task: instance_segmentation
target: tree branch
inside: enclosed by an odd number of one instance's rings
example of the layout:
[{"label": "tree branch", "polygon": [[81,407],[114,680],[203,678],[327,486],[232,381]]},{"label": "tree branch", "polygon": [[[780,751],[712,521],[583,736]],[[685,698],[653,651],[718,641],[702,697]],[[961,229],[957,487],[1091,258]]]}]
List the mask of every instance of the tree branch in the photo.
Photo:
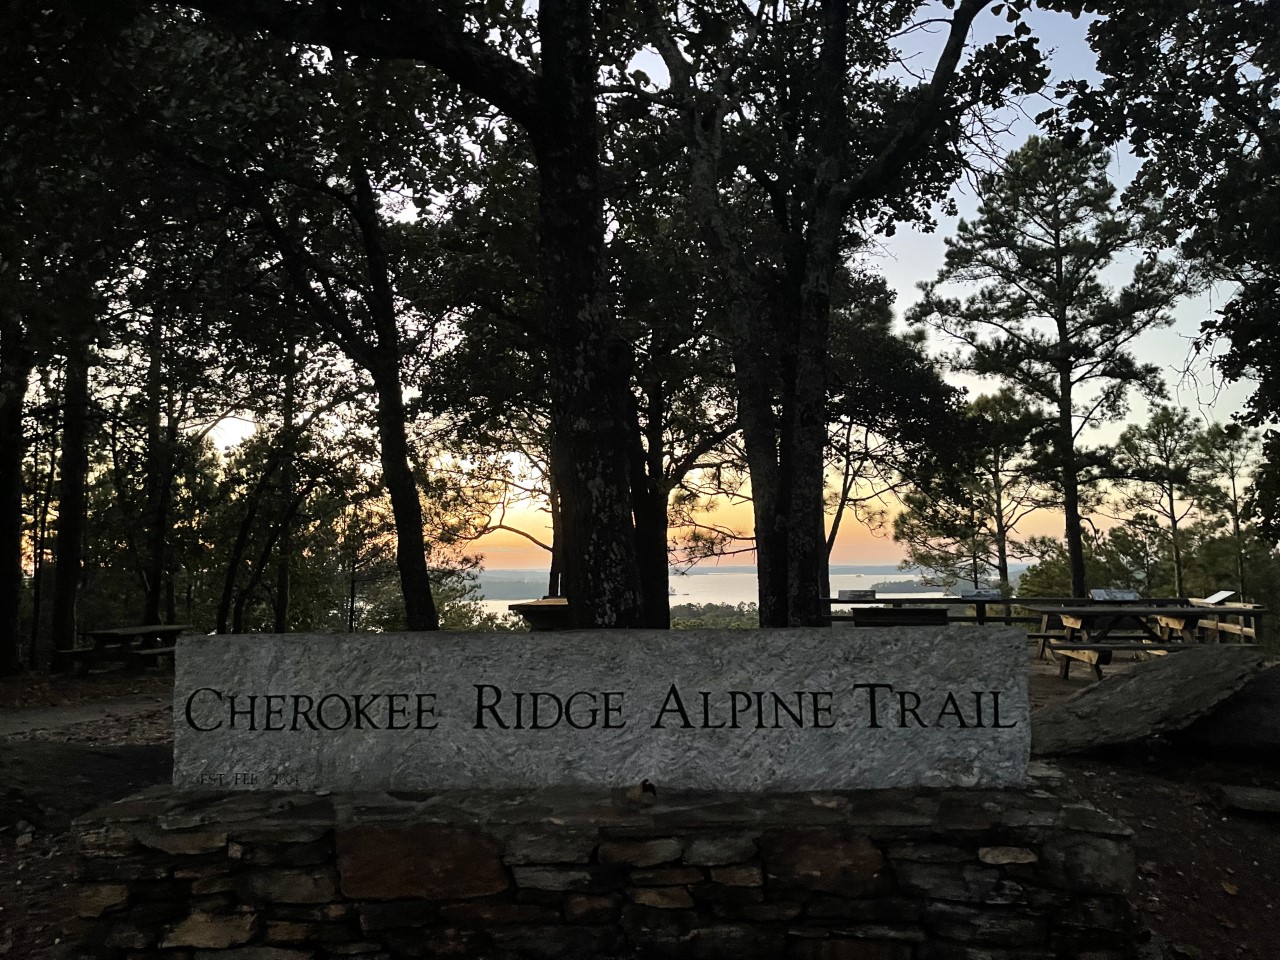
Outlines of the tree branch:
[{"label": "tree branch", "polygon": [[480,37],[464,30],[460,17],[448,15],[446,4],[390,0],[376,2],[348,3],[332,0],[165,0],[171,4],[192,8],[237,27],[259,30],[302,43],[323,46],[370,57],[420,60],[440,70],[458,85],[485,99],[527,130],[535,133],[540,127],[540,80],[527,66],[490,48]]}]

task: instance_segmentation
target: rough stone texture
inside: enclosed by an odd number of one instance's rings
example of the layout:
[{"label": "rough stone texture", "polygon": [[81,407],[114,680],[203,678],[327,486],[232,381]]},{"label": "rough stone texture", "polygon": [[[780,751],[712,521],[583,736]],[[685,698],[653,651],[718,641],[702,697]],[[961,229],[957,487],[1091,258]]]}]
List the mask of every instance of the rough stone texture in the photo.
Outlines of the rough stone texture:
[{"label": "rough stone texture", "polygon": [[1235,785],[1220,785],[1217,790],[1224,807],[1239,811],[1280,816],[1280,791],[1266,788]]},{"label": "rough stone texture", "polygon": [[1265,755],[1265,751],[1280,753],[1280,666],[1273,666],[1252,678],[1242,688],[1178,734],[1178,740],[1202,749],[1251,756]]},{"label": "rough stone texture", "polygon": [[85,918],[100,917],[110,909],[122,906],[127,902],[129,891],[128,885],[121,883],[94,883],[84,885],[78,893],[76,904],[76,915]]},{"label": "rough stone texture", "polygon": [[695,838],[686,847],[683,858],[685,863],[707,866],[716,866],[740,863],[755,858],[757,851],[757,837],[748,834],[716,835]]},{"label": "rough stone texture", "polygon": [[478,897],[502,892],[509,884],[501,859],[501,848],[493,838],[473,830],[437,825],[391,826],[362,825],[339,830],[336,835],[338,865],[343,895],[354,899],[389,900],[415,897],[433,899]]},{"label": "rough stone texture", "polygon": [[650,867],[660,864],[669,863],[679,859],[681,852],[680,844],[672,839],[663,839],[634,842],[612,842],[603,844],[599,847],[598,854],[601,863],[612,864],[623,864],[636,867]]},{"label": "rough stone texture", "polygon": [[[791,960],[796,957],[908,960],[1133,960],[1134,923],[1127,899],[1136,869],[1126,827],[1080,802],[1061,781],[1037,781],[1030,790],[912,790],[806,794],[660,794],[638,804],[623,791],[551,791],[333,795],[254,793],[199,795],[156,789],[78,821],[82,887],[91,937],[81,953],[106,960],[293,960],[458,958],[462,960]],[[207,838],[226,833],[225,846],[209,851]],[[734,859],[732,864],[695,864],[691,859]]]},{"label": "rough stone texture", "polygon": [[253,914],[216,915],[201,913],[193,913],[171,930],[161,942],[160,947],[223,948],[245,944],[253,937],[257,919]]},{"label": "rough stone texture", "polygon": [[[570,785],[626,787],[648,779],[661,790],[789,791],[920,786],[1010,786],[1025,782],[1029,737],[1025,638],[1014,628],[947,626],[873,630],[629,631],[624,642],[618,633],[463,634],[350,636],[262,635],[179,639],[176,658],[174,784],[182,788],[226,790],[351,790],[499,789]],[[773,696],[801,718],[801,726],[774,702]]]},{"label": "rough stone texture", "polygon": [[883,853],[866,837],[845,837],[831,830],[774,831],[765,835],[761,842],[762,854],[770,880],[784,885],[857,897],[869,891],[878,880],[885,863]]},{"label": "rough stone texture", "polygon": [[1109,676],[1062,703],[1035,711],[1032,733],[1032,750],[1037,756],[1062,755],[1131,742],[1151,735],[1183,729],[1241,688],[1263,667],[1263,653],[1256,647],[1213,643],[1137,665],[1131,670]]},{"label": "rough stone texture", "polygon": [[983,864],[1000,865],[1023,863],[1036,863],[1039,858],[1035,852],[1026,848],[1002,846],[996,847],[984,847],[979,849],[979,859]]}]

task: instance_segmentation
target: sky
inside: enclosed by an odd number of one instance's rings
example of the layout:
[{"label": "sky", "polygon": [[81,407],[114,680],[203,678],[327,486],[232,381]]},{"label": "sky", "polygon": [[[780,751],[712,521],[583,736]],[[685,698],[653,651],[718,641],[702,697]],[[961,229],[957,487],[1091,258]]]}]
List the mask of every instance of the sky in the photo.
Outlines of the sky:
[{"label": "sky", "polygon": [[[1218,384],[1205,357],[1191,365],[1192,345],[1202,322],[1223,299],[1223,294],[1188,299],[1175,307],[1173,327],[1145,334],[1135,346],[1142,359],[1163,366],[1171,400],[1207,420],[1225,421],[1241,407],[1250,389],[1247,384]],[[872,263],[897,293],[895,308],[899,318],[919,297],[917,282],[935,277],[944,260],[944,238],[953,231],[957,218],[940,217],[936,231],[927,233],[909,227],[899,228],[895,236],[884,240]],[[1074,19],[1066,14],[1035,10],[1025,17],[1043,49],[1050,54],[1051,83],[1064,79],[1097,79],[1093,54],[1086,41],[1087,18]],[[898,563],[904,551],[884,532],[876,535],[857,523],[844,523],[831,559],[834,563],[855,564]],[[477,542],[475,551],[484,554],[487,569],[546,568],[547,554],[517,536],[500,531]],[[1051,103],[1042,97],[1029,99],[1012,117],[1004,147],[1011,151],[1037,130],[1031,118]],[[1143,421],[1148,410],[1144,401],[1134,401],[1127,421],[1085,434],[1085,443],[1113,442],[1126,422]],[[715,511],[715,522],[745,531],[751,530],[750,504],[728,504]],[[1110,176],[1120,188],[1132,178],[1139,162],[1122,148],[1114,154]],[[1045,512],[1020,528],[1021,535],[1061,535],[1060,516]],[[969,184],[961,182],[952,190],[960,217],[973,219],[978,202]],[[1002,16],[982,15],[975,27],[975,39],[981,42],[1009,29]],[[546,514],[508,514],[507,521],[546,538]],[[972,395],[994,389],[994,385],[956,378]],[[643,65],[654,77],[665,75],[660,63]],[[1121,283],[1128,270],[1115,270],[1107,279]],[[750,563],[750,557],[729,557],[726,563]]]}]

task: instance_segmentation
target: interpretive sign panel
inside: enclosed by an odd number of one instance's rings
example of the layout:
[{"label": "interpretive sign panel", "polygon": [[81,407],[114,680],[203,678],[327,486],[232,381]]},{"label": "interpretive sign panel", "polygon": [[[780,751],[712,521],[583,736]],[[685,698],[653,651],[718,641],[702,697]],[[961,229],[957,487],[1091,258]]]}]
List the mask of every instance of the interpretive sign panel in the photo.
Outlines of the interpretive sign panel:
[{"label": "interpretive sign panel", "polygon": [[652,630],[510,634],[266,635],[180,638],[176,650],[174,784],[187,789],[380,791],[568,785],[629,786],[647,780],[660,789],[778,791],[929,786],[1014,786],[1024,782],[1029,750],[1026,637],[1014,629],[953,626],[857,630],[656,631]]}]

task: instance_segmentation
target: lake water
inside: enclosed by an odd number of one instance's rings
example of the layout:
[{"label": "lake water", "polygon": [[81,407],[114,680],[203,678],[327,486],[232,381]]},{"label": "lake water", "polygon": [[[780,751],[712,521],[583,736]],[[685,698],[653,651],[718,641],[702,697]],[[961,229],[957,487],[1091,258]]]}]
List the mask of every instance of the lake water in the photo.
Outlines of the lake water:
[{"label": "lake water", "polygon": [[[672,575],[670,582],[675,592],[670,598],[671,604],[736,604],[757,602],[757,580],[756,573],[735,571],[723,572],[708,571],[685,575]],[[911,574],[902,572],[890,573],[878,572],[869,574],[835,573],[830,578],[832,591],[844,589],[871,589],[878,583],[888,581],[905,581],[914,579]],[[538,598],[541,594],[520,598],[481,601],[487,612],[506,613],[510,604]],[[943,590],[923,592],[914,591],[900,594],[882,592],[881,596],[944,596]]]}]

